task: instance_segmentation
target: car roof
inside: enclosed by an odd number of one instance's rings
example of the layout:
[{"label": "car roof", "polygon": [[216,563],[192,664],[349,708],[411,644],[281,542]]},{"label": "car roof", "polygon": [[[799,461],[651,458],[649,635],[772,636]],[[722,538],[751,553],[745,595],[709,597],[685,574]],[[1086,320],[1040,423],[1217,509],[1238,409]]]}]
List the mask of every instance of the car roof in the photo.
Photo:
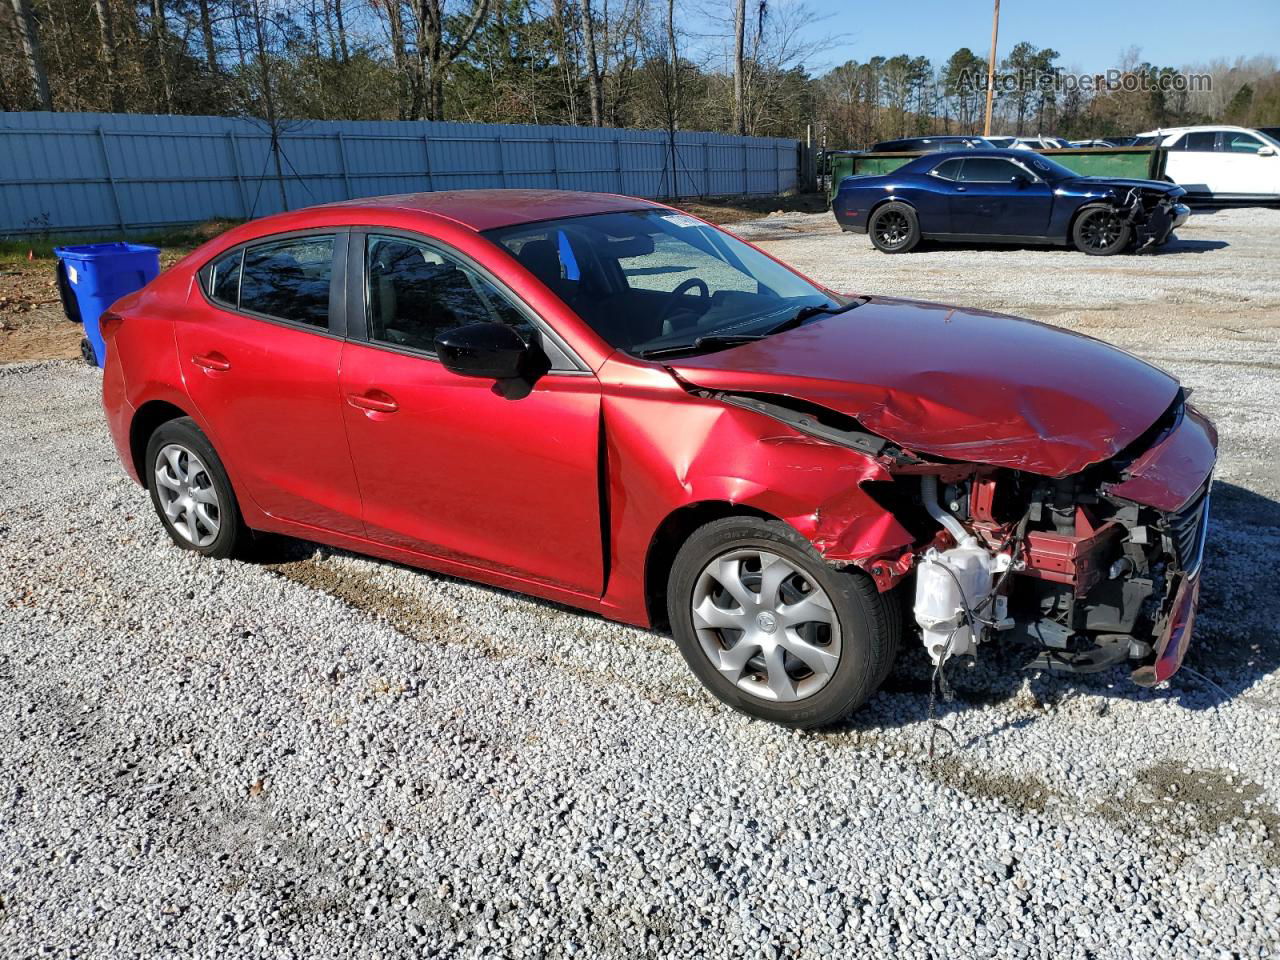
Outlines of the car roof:
[{"label": "car roof", "polygon": [[541,221],[603,213],[653,209],[668,209],[664,205],[642,199],[612,194],[557,190],[507,189],[474,189],[441,191],[355,199],[322,206],[373,214],[390,209],[422,212],[446,218],[466,227],[479,231]]},{"label": "car roof", "polygon": [[1193,132],[1240,132],[1253,133],[1257,132],[1256,128],[1248,128],[1241,126],[1221,124],[1214,124],[1210,125],[1199,125],[1172,127],[1148,131],[1135,135],[1141,137],[1166,137],[1172,135]]},{"label": "car roof", "polygon": [[937,151],[924,155],[916,160],[923,160],[927,159],[931,162],[937,162],[950,158],[964,158],[997,157],[1023,161],[1025,160],[1029,151],[1003,148],[970,148],[962,150],[951,150]]},{"label": "car roof", "polygon": [[940,133],[936,134],[928,133],[923,133],[916,137],[893,137],[893,140],[883,140],[878,142],[885,143],[904,143],[915,140],[943,141],[960,140],[981,140],[976,132],[972,136],[962,133]]}]

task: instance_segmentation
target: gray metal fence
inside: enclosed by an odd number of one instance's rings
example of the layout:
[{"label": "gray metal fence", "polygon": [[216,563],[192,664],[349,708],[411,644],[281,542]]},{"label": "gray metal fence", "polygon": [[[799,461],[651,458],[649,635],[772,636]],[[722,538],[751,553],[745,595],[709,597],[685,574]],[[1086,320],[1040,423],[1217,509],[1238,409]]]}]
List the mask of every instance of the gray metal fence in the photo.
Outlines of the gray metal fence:
[{"label": "gray metal fence", "polygon": [[447,122],[313,121],[290,124],[279,137],[281,176],[277,176],[270,132],[262,123],[240,118],[80,113],[0,113],[0,235],[134,232],[219,218],[246,219],[280,211],[282,190],[289,208],[364,196],[479,187],[514,187],[586,190],[652,197],[774,194],[796,187],[798,143],[792,140],[678,132],[674,178],[666,133],[607,128],[476,124]]}]

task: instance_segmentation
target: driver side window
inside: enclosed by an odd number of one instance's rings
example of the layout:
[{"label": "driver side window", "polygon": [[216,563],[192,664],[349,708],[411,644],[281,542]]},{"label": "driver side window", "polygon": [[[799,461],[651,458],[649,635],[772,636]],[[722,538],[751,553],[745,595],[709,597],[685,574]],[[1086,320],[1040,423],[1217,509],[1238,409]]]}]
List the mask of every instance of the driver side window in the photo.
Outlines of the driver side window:
[{"label": "driver side window", "polygon": [[1230,132],[1223,135],[1222,148],[1225,152],[1232,152],[1254,154],[1263,146],[1262,141],[1250,134],[1238,132]]},{"label": "driver side window", "polygon": [[535,333],[529,320],[489,282],[463,263],[432,247],[400,237],[369,236],[366,240],[366,296],[369,337],[372,341],[434,354],[436,336],[448,330],[473,323],[498,322],[511,326],[529,343]]}]

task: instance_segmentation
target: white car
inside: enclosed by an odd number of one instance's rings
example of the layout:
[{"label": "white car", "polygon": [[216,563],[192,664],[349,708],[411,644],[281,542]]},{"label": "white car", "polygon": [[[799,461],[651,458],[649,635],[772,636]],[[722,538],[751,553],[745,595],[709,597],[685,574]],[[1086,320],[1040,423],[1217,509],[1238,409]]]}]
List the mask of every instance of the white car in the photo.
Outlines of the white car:
[{"label": "white car", "polygon": [[992,145],[1002,149],[1039,150],[1048,149],[1059,149],[1069,147],[1069,142],[1061,138],[1045,136],[1025,137],[993,136],[986,138]]},{"label": "white car", "polygon": [[1165,174],[1167,178],[1184,187],[1192,197],[1232,200],[1274,200],[1280,197],[1280,142],[1259,131],[1236,126],[1191,126],[1150,131],[1139,135],[1139,140],[1150,137],[1167,151]]}]

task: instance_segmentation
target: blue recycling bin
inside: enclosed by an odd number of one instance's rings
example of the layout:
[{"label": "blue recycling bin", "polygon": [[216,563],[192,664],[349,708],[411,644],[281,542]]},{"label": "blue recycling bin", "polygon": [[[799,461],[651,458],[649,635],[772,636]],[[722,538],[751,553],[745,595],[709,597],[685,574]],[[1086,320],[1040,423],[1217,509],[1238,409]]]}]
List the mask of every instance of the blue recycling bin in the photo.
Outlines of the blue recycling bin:
[{"label": "blue recycling bin", "polygon": [[118,299],[143,287],[159,274],[159,249],[152,246],[121,242],[104,243],[66,246],[53,248],[57,258],[57,283],[64,310],[70,320],[83,323],[88,347],[84,352],[86,358],[100,367],[104,364],[105,349],[99,326],[100,317]]}]

